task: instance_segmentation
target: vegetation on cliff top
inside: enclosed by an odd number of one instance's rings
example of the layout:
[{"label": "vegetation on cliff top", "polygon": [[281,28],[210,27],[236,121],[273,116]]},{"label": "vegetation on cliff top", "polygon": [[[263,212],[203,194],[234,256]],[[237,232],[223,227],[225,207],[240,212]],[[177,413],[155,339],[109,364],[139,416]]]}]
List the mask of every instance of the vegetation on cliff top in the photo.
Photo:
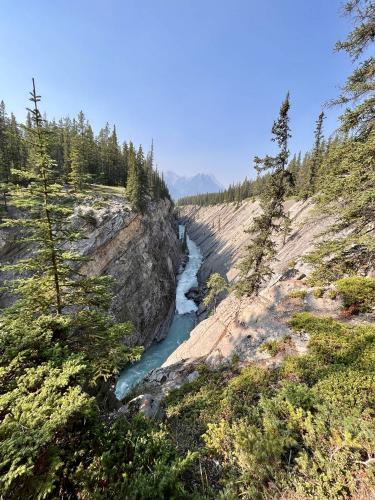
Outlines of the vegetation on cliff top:
[{"label": "vegetation on cliff top", "polygon": [[[162,174],[155,168],[153,144],[145,157],[141,145],[137,149],[131,141],[119,144],[115,125],[111,131],[108,122],[95,138],[91,125],[81,111],[75,119],[65,118],[58,121],[43,118],[42,123],[46,138],[46,150],[53,163],[53,175],[57,183],[64,185],[77,195],[83,191],[90,190],[93,183],[111,186],[121,186],[127,188],[126,194],[134,210],[145,211],[148,200],[171,199]],[[6,213],[12,194],[17,187],[26,185],[28,176],[33,174],[35,166],[33,159],[33,133],[35,126],[32,116],[32,110],[28,110],[26,124],[19,124],[13,114],[8,116],[4,102],[0,101],[0,215]],[[23,182],[13,173],[13,169],[23,173]]]},{"label": "vegetation on cliff top", "polygon": [[199,458],[193,463],[191,488],[207,498],[216,498],[219,492],[225,498],[301,498],[368,498],[374,484],[373,458],[375,451],[375,348],[375,328],[371,326],[353,326],[335,321],[329,318],[318,318],[306,313],[299,313],[290,322],[295,331],[310,334],[310,347],[307,355],[287,357],[279,368],[270,370],[251,365],[239,371],[235,366],[213,372],[202,368],[200,377],[192,383],[172,393],[166,400],[167,427],[176,440],[181,453],[191,449],[199,453]]}]

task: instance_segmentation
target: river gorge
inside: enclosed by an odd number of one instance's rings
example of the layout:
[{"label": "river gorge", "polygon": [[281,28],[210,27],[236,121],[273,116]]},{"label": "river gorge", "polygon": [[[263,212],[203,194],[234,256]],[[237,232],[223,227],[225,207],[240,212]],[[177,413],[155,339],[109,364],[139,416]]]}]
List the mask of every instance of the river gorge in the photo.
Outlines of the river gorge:
[{"label": "river gorge", "polygon": [[[165,339],[157,343],[155,343],[145,351],[139,361],[124,369],[121,373],[117,382],[116,389],[116,395],[118,399],[122,398],[152,370],[161,366],[167,359],[188,337],[196,322],[196,313],[197,307],[193,300],[187,298],[186,293],[192,288],[198,285],[197,275],[202,263],[202,254],[199,248],[191,238],[187,235],[188,261],[185,267],[179,274],[177,278],[176,297],[176,308],[174,316]],[[182,237],[185,227],[181,225],[179,226],[180,239]]]}]

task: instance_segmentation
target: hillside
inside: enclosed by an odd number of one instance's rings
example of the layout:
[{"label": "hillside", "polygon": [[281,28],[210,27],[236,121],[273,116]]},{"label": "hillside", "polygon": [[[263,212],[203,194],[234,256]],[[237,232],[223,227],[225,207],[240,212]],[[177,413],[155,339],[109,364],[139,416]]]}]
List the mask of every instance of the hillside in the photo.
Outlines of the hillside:
[{"label": "hillside", "polygon": [[[338,310],[338,304],[333,301],[314,298],[309,287],[305,285],[303,279],[309,272],[309,268],[302,261],[302,257],[310,251],[317,237],[328,225],[330,219],[314,215],[311,203],[296,201],[286,203],[285,209],[289,212],[292,222],[292,230],[284,244],[279,240],[279,250],[273,262],[274,274],[257,298],[237,298],[234,293],[223,299],[216,311],[200,323],[191,333],[190,339],[180,346],[163,365],[167,366],[176,362],[203,359],[210,364],[218,365],[231,360],[234,355],[248,361],[258,357],[257,348],[263,343],[292,334],[286,323],[296,311],[316,311],[322,314],[329,314]],[[229,284],[233,284],[238,274],[238,265],[249,242],[249,236],[243,231],[259,213],[259,204],[247,200],[238,207],[234,204],[215,205],[211,207],[184,206],[180,213],[189,228],[189,233],[203,251],[204,259],[200,272],[202,285],[212,273],[218,273],[226,278]],[[303,300],[289,299],[288,294],[296,290],[306,291],[307,295]]]}]

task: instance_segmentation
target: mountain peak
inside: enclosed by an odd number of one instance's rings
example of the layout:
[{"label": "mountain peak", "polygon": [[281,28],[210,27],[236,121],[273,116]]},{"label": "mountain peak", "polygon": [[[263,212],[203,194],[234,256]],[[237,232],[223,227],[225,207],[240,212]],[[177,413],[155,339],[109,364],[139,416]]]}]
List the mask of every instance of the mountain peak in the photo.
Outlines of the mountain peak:
[{"label": "mountain peak", "polygon": [[224,186],[217,180],[213,174],[199,173],[189,177],[185,176],[181,176],[172,171],[166,171],[164,177],[171,195],[174,200],[186,196],[210,192],[217,192],[225,188]]}]

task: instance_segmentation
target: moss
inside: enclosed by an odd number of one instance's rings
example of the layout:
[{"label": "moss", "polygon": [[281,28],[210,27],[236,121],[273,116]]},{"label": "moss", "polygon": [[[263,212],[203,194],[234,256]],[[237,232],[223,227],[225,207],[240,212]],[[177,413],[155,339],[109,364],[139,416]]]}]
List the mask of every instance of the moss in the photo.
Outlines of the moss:
[{"label": "moss", "polygon": [[321,298],[323,295],[325,291],[325,289],[321,287],[319,288],[315,288],[312,293],[315,298]]},{"label": "moss", "polygon": [[346,308],[352,308],[354,312],[369,312],[375,305],[375,279],[371,278],[356,276],[343,278],[335,282],[336,288],[343,300],[343,306]]},{"label": "moss", "polygon": [[308,291],[300,289],[296,289],[289,292],[288,297],[292,299],[301,299],[303,300],[306,296]]},{"label": "moss", "polygon": [[258,349],[262,352],[266,352],[270,354],[272,356],[276,356],[280,350],[280,345],[279,341],[275,340],[271,340],[261,345],[262,346]]},{"label": "moss", "polygon": [[332,300],[335,300],[336,299],[338,294],[337,290],[333,289],[329,289],[327,293],[327,297]]}]

